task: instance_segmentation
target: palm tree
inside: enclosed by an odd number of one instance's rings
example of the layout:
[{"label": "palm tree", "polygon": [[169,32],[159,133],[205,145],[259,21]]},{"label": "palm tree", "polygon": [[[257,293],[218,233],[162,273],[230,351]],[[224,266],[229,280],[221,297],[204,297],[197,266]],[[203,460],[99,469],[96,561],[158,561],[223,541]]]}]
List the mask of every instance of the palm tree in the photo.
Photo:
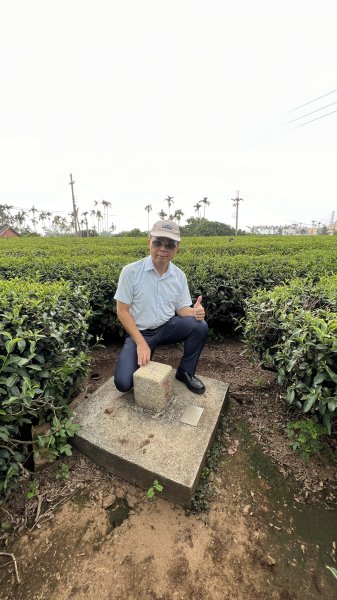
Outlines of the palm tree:
[{"label": "palm tree", "polygon": [[109,208],[113,207],[112,206],[112,203],[108,201],[105,201],[106,215],[106,225],[105,230],[108,231],[109,229]]},{"label": "palm tree", "polygon": [[6,223],[11,223],[13,219],[13,217],[9,211],[14,207],[6,204],[3,205],[0,205],[0,222],[1,224]]},{"label": "palm tree", "polygon": [[173,198],[175,197],[172,197],[168,195],[165,199],[165,200],[168,204],[169,212],[169,219],[173,218],[172,217],[171,213],[170,215],[170,210],[171,204],[175,203],[173,202]]},{"label": "palm tree", "polygon": [[81,219],[80,224],[81,228],[80,226],[80,236],[83,237],[84,237],[83,235],[83,231],[85,224],[86,224],[85,219]]},{"label": "palm tree", "polygon": [[28,213],[24,210],[22,210],[21,213],[23,217],[23,226],[25,229],[26,225],[26,218],[28,215]]},{"label": "palm tree", "polygon": [[164,219],[168,216],[162,208],[161,210],[158,214],[158,216],[161,218],[159,219],[166,220]]},{"label": "palm tree", "polygon": [[60,229],[61,223],[61,217],[59,215],[55,215],[52,221],[52,225],[56,230],[58,234]]},{"label": "palm tree", "polygon": [[204,204],[204,213],[203,217],[205,218],[205,213],[206,205],[210,205],[210,202],[207,197],[205,197],[199,202]]},{"label": "palm tree", "polygon": [[150,204],[146,206],[145,207],[146,212],[147,210],[148,216],[148,233],[149,231],[149,214],[151,210],[152,212],[152,205]]},{"label": "palm tree", "polygon": [[177,209],[179,210],[176,210],[173,216],[173,220],[179,221],[178,222],[179,224],[181,220],[184,215],[184,214],[181,209]]},{"label": "palm tree", "polygon": [[20,229],[22,229],[22,228],[24,221],[24,217],[21,210],[16,214],[15,214],[13,218],[15,223],[18,223]]},{"label": "palm tree", "polygon": [[74,230],[75,236],[77,230],[79,236],[80,234],[80,225],[78,217],[78,208],[76,208],[75,211],[72,212],[68,215],[71,216],[71,226]]},{"label": "palm tree", "polygon": [[95,219],[96,213],[95,209],[93,209],[90,212],[91,217],[92,215],[92,228],[96,227],[95,226]]},{"label": "palm tree", "polygon": [[50,221],[52,214],[51,212],[43,211],[42,210],[39,216],[39,220],[43,221],[42,222],[42,228],[45,234],[46,234],[47,228],[46,223],[46,219],[48,219],[49,225],[50,228]]},{"label": "palm tree", "polygon": [[68,223],[66,218],[64,217],[60,217],[59,223],[59,227],[60,227],[62,233],[64,233],[68,231],[69,229],[69,223]]},{"label": "palm tree", "polygon": [[104,200],[103,199],[101,203],[103,207],[103,230],[106,231],[107,231],[107,220],[106,215],[108,202]]},{"label": "palm tree", "polygon": [[67,215],[71,217],[69,225],[70,229],[75,231],[75,226],[74,213],[72,213],[74,212],[70,213]]},{"label": "palm tree", "polygon": [[34,205],[29,209],[29,213],[30,212],[33,214],[32,221],[35,217],[35,213],[38,213],[39,212],[38,209],[36,209]]},{"label": "palm tree", "polygon": [[112,223],[109,228],[111,231],[112,234],[116,229],[116,226]]},{"label": "palm tree", "polygon": [[46,218],[48,219],[49,228],[51,225],[51,221],[52,213],[48,211],[49,212],[44,213],[46,214]]},{"label": "palm tree", "polygon": [[42,228],[45,229],[45,221],[47,217],[47,213],[43,211],[41,211],[39,216],[39,220],[42,221]]},{"label": "palm tree", "polygon": [[195,208],[195,212],[197,213],[197,218],[200,218],[200,213],[201,203],[197,202],[193,207]]},{"label": "palm tree", "polygon": [[103,215],[102,219],[103,221],[103,225],[102,229],[105,230],[106,230],[106,201],[104,200],[103,199],[101,203],[103,207]]},{"label": "palm tree", "polygon": [[[82,215],[84,218],[84,223],[86,227],[86,237],[90,236],[89,235],[89,229],[88,220],[87,215],[88,217],[88,211],[86,211],[82,213]],[[82,225],[82,220],[81,223]]]},{"label": "palm tree", "polygon": [[103,215],[100,210],[98,210],[96,211],[97,227],[97,231],[99,235],[100,229],[100,222],[103,218]]}]

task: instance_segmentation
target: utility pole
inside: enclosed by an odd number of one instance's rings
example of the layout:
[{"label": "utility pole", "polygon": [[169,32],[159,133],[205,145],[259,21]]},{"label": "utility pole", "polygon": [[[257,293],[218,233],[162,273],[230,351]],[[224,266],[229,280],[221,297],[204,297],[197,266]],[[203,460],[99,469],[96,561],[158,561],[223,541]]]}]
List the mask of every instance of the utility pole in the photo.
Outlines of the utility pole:
[{"label": "utility pole", "polygon": [[237,190],[235,199],[232,199],[233,203],[233,205],[236,209],[236,219],[235,232],[235,236],[237,236],[238,224],[238,216],[239,202],[244,200],[241,197],[240,199],[240,194],[239,190]]},{"label": "utility pole", "polygon": [[70,172],[70,182],[72,194],[73,214],[74,220],[75,236],[79,236],[78,217],[78,210],[76,207],[74,192],[74,184],[75,182],[72,177],[72,175]]}]

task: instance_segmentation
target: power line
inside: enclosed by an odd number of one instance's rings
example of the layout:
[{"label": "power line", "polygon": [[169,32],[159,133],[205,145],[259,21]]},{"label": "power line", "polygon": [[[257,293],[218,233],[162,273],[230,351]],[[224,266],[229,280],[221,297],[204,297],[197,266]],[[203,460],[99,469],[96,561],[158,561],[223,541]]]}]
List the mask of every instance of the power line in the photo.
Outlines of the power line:
[{"label": "power line", "polygon": [[337,101],[334,101],[334,102],[324,106],[320,108],[305,114],[301,116],[291,120],[285,123],[285,125],[287,125],[301,119],[306,117],[319,111],[329,107],[335,104],[337,104]]},{"label": "power line", "polygon": [[337,92],[337,88],[336,90],[331,91],[323,95],[305,103],[292,109],[288,111],[289,113],[294,111],[318,100],[334,93]]},{"label": "power line", "polygon": [[302,123],[291,128],[290,128],[289,132],[290,131],[296,128],[301,127],[312,122],[320,119],[330,115],[337,112],[337,110],[333,111],[330,111],[332,112],[326,114],[319,117],[317,117],[311,120],[304,123]]}]

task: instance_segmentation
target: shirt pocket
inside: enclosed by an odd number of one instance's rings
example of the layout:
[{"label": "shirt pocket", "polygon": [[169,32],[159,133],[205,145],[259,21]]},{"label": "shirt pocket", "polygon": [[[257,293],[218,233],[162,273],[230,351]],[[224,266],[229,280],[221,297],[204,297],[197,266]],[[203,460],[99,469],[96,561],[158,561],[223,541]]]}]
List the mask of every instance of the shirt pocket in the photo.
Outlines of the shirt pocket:
[{"label": "shirt pocket", "polygon": [[167,301],[169,305],[175,308],[179,306],[180,296],[180,294],[178,293],[169,293],[167,297]]}]

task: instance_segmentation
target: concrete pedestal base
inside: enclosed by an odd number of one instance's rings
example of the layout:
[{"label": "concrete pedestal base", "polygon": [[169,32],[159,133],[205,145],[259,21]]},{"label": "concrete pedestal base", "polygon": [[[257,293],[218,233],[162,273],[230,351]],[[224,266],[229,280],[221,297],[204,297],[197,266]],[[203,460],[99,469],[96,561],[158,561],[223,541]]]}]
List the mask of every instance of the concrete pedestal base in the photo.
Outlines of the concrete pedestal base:
[{"label": "concrete pedestal base", "polygon": [[[205,461],[208,448],[211,444],[226,397],[228,389],[228,384],[202,376],[207,391],[202,395],[195,395],[188,390],[185,385],[174,379],[173,390],[173,399],[163,415],[155,415],[135,404],[132,392],[122,394],[116,388],[112,377],[91,396],[82,402],[75,410],[76,420],[81,426],[72,442],[74,446],[95,462],[120,477],[145,489],[149,488],[156,478],[164,487],[160,496],[179,504],[187,503],[193,496]],[[196,426],[182,422],[181,418],[190,405],[203,409]]]}]

